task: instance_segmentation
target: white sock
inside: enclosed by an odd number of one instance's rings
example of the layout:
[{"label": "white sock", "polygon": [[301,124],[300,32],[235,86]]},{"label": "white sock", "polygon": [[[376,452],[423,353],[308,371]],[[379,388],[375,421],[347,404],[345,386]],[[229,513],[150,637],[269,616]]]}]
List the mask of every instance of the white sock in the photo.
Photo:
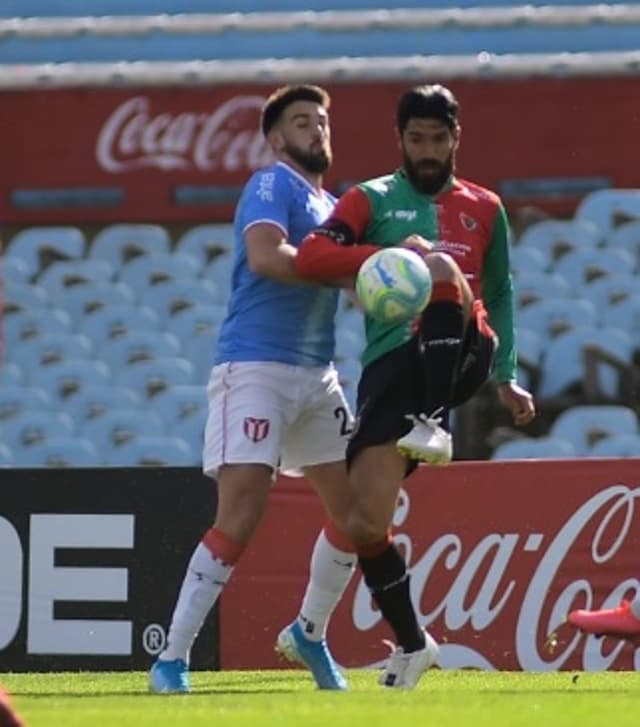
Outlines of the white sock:
[{"label": "white sock", "polygon": [[633,599],[630,604],[630,609],[632,613],[636,618],[640,619],[640,593],[638,593]]},{"label": "white sock", "polygon": [[206,617],[218,598],[221,592],[232,573],[233,567],[225,564],[213,557],[209,549],[201,543],[196,548],[189,563],[174,610],[167,638],[167,644],[159,658],[163,660],[183,659],[188,664],[190,649]]},{"label": "white sock", "polygon": [[306,636],[312,641],[319,641],[325,638],[327,626],[331,615],[340,599],[352,576],[357,562],[356,553],[339,550],[330,543],[322,529],[316,541],[310,562],[310,577],[297,620]]}]

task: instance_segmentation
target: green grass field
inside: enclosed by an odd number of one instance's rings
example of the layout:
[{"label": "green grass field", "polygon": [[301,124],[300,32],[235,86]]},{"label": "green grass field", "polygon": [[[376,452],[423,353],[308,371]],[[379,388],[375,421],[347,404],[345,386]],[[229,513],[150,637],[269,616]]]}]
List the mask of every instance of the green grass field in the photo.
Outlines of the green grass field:
[{"label": "green grass field", "polygon": [[377,672],[357,670],[348,673],[351,689],[347,694],[315,691],[307,672],[297,670],[282,671],[193,673],[191,695],[161,696],[147,694],[146,673],[3,674],[1,678],[29,727],[134,727],[183,727],[240,725],[254,727],[258,725],[337,727],[392,727],[396,725],[472,727],[621,727],[638,724],[640,717],[640,673],[618,672],[592,673],[491,673],[471,671],[430,671],[413,692],[386,690],[376,684]]}]

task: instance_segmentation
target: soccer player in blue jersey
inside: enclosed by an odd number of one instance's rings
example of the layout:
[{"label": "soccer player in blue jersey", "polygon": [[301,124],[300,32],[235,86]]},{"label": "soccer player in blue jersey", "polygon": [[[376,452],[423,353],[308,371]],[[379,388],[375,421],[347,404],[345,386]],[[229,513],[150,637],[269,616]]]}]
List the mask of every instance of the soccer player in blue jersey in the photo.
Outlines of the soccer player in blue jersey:
[{"label": "soccer player in blue jersey", "polygon": [[278,161],[253,175],[244,189],[235,214],[236,243],[231,295],[208,387],[209,409],[203,456],[203,471],[218,481],[218,507],[214,524],[204,535],[191,557],[172,617],[166,647],[150,670],[151,691],[162,693],[188,692],[189,651],[203,622],[219,596],[262,517],[276,469],[304,475],[321,496],[330,521],[317,539],[311,562],[311,575],[298,620],[279,635],[279,647],[286,655],[307,664],[320,688],[345,689],[347,684],[328,651],[324,636],[329,616],[350,578],[357,559],[345,533],[347,478],[344,459],[351,416],[331,360],[334,348],[334,320],[339,290],[302,284],[294,274],[293,261],[298,243],[331,213],[336,200],[322,188],[322,176],[331,161],[328,94],[317,86],[304,85],[279,88],[268,98],[262,113],[262,129]]}]

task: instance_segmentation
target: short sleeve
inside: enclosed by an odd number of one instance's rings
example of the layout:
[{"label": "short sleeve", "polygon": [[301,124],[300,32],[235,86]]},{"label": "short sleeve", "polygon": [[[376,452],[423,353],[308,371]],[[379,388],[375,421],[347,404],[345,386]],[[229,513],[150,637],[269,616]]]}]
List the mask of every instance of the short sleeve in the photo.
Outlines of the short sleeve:
[{"label": "short sleeve", "polygon": [[249,181],[244,191],[242,208],[240,214],[240,223],[242,232],[256,224],[264,222],[269,222],[281,228],[285,234],[288,234],[289,222],[289,199],[288,186],[285,179],[272,168],[268,168],[253,175]]}]

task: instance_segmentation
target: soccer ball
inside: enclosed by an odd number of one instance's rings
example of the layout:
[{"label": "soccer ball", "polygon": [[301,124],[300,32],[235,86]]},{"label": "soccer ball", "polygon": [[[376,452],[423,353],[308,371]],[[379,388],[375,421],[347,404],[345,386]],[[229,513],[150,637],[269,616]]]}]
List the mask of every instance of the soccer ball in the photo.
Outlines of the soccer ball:
[{"label": "soccer ball", "polygon": [[358,272],[356,280],[356,294],[366,313],[376,320],[387,323],[401,323],[412,319],[421,313],[429,302],[432,290],[432,281],[429,269],[420,255],[408,249],[397,247],[388,247],[380,250],[365,260]]}]

